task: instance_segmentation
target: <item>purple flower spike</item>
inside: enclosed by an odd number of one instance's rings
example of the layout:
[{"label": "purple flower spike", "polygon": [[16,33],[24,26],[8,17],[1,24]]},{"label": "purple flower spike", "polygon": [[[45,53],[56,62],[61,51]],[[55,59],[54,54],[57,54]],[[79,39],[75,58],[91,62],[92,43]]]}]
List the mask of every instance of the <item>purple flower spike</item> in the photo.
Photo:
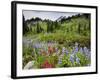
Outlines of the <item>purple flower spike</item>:
[{"label": "purple flower spike", "polygon": [[61,58],[60,60],[59,58],[58,64],[61,64],[62,62]]},{"label": "purple flower spike", "polygon": [[87,47],[84,47],[84,53],[87,55],[89,51],[88,51]]},{"label": "purple flower spike", "polygon": [[80,64],[80,60],[77,56],[76,61],[79,65]]},{"label": "purple flower spike", "polygon": [[78,47],[76,45],[74,49],[72,52],[72,54],[76,54],[78,51]]},{"label": "purple flower spike", "polygon": [[66,52],[66,48],[64,46],[62,49],[62,53],[65,53]]},{"label": "purple flower spike", "polygon": [[79,53],[83,53],[83,51],[82,46],[79,51],[81,52]]},{"label": "purple flower spike", "polygon": [[73,64],[74,62],[74,55],[70,55],[70,60]]},{"label": "purple flower spike", "polygon": [[75,47],[75,51],[77,54],[78,50],[78,46]]},{"label": "purple flower spike", "polygon": [[68,50],[66,50],[66,54],[70,53],[68,51]]},{"label": "purple flower spike", "polygon": [[56,53],[58,50],[57,46],[55,49]]},{"label": "purple flower spike", "polygon": [[88,59],[91,59],[91,52],[89,50],[87,55],[86,55]]}]

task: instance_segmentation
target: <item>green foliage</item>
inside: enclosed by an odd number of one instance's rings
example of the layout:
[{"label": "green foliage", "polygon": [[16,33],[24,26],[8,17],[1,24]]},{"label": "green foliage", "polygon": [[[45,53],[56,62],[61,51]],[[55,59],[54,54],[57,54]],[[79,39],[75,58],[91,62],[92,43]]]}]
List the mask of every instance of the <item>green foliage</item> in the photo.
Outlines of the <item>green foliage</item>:
[{"label": "green foliage", "polygon": [[29,29],[26,22],[25,23],[25,19],[23,15],[23,35],[27,34],[28,31],[29,33]]},{"label": "green foliage", "polygon": [[65,54],[62,59],[62,63],[58,66],[63,67],[69,67],[73,66],[73,65],[70,60],[70,55],[69,53],[66,57],[66,54]]},{"label": "green foliage", "polygon": [[90,61],[83,53],[82,55],[79,51],[79,54],[78,52],[76,56],[80,59],[80,66],[85,66],[90,63]]},{"label": "green foliage", "polygon": [[58,57],[59,56],[55,55],[55,52],[54,55],[49,56],[48,59],[48,60],[51,64],[56,65],[58,62]]},{"label": "green foliage", "polygon": [[[74,67],[78,66],[79,67],[83,66],[87,66],[87,64],[90,64],[90,60],[83,54],[79,52],[75,55],[74,59],[74,63],[73,64],[70,60],[70,55],[72,54],[68,54],[67,57],[65,53],[62,59],[62,63],[56,66],[61,67]],[[80,62],[81,63],[77,63],[76,61],[76,57],[79,58]]]},{"label": "green foliage", "polygon": [[[90,64],[90,60],[85,55],[78,51],[77,55],[73,58],[75,59],[73,60],[77,60],[76,59],[77,56],[80,60],[80,64],[75,61],[73,62],[75,63],[72,63],[70,60],[71,53],[73,49],[72,49],[75,44],[75,42],[79,43],[78,47],[83,47],[85,46],[90,49],[91,41],[91,35],[90,16],[88,14],[84,15],[85,14],[81,15],[80,14],[78,15],[66,18],[64,18],[60,21],[43,20],[39,18],[28,20],[30,21],[25,21],[24,16],[23,19],[23,37],[27,38],[33,41],[32,42],[32,43],[39,42],[39,43],[44,42],[48,43],[49,42],[56,42],[57,44],[57,46],[56,46],[59,50],[59,54],[56,54],[56,52],[54,52],[48,56],[42,55],[40,51],[41,49],[34,48],[34,49],[31,47],[23,47],[23,66],[25,66],[29,61],[33,60],[34,62],[34,67],[37,68],[43,68],[40,66],[46,62],[44,61],[48,61],[47,64],[48,65],[51,67],[66,67],[87,66],[87,64]],[[68,49],[69,53],[66,55],[65,53],[62,58],[62,63],[60,64],[58,64],[59,58],[61,56],[62,52],[62,47],[66,47]],[[45,48],[48,49],[48,47]],[[52,66],[50,65],[51,63],[52,65]],[[33,20],[33,24],[32,22]],[[47,50],[46,52],[48,52]],[[33,53],[35,54],[32,54]]]},{"label": "green foliage", "polygon": [[41,67],[41,66],[44,62],[46,59],[46,57],[41,55],[40,54],[37,58],[36,62],[38,63],[37,66],[37,67]]}]

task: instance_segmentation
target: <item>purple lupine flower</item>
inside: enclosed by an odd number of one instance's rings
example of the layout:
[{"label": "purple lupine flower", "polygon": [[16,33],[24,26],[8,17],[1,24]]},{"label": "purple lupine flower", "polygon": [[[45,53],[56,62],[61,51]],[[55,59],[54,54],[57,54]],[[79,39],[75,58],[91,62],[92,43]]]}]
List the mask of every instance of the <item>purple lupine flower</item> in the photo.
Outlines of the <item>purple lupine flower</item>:
[{"label": "purple lupine flower", "polygon": [[84,49],[84,53],[87,53],[87,47],[82,48]]},{"label": "purple lupine flower", "polygon": [[58,50],[57,46],[55,49],[56,53]]},{"label": "purple lupine flower", "polygon": [[91,59],[91,52],[88,48],[87,50],[87,47],[84,47],[84,53],[88,59]]},{"label": "purple lupine flower", "polygon": [[38,48],[42,48],[42,46],[40,42],[38,45]]},{"label": "purple lupine flower", "polygon": [[62,63],[62,59],[59,59],[58,62],[58,64],[61,64]]},{"label": "purple lupine flower", "polygon": [[58,64],[61,64],[62,62],[63,54],[59,56]]},{"label": "purple lupine flower", "polygon": [[68,54],[69,53],[67,49],[66,50],[66,54]]},{"label": "purple lupine flower", "polygon": [[75,53],[79,52],[78,51],[78,46],[75,46]]},{"label": "purple lupine flower", "polygon": [[79,65],[80,64],[80,60],[77,56],[76,61]]},{"label": "purple lupine flower", "polygon": [[78,51],[78,47],[76,45],[72,52],[72,54],[76,54]]},{"label": "purple lupine flower", "polygon": [[78,51],[78,43],[76,41],[75,45],[74,50],[73,48],[72,54],[76,54]]},{"label": "purple lupine flower", "polygon": [[36,45],[35,43],[35,48],[39,48],[38,42]]},{"label": "purple lupine flower", "polygon": [[84,47],[84,53],[87,55],[89,52],[90,51],[86,48],[88,47]]},{"label": "purple lupine flower", "polygon": [[73,64],[74,62],[74,55],[72,55],[74,54],[70,55],[70,60]]},{"label": "purple lupine flower", "polygon": [[73,49],[72,54],[75,54],[75,51]]},{"label": "purple lupine flower", "polygon": [[75,50],[78,51],[78,43],[76,41],[75,46]]},{"label": "purple lupine flower", "polygon": [[81,52],[79,53],[83,53],[83,51],[82,46],[79,51]]},{"label": "purple lupine flower", "polygon": [[62,53],[65,53],[66,52],[66,48],[64,46],[62,49]]},{"label": "purple lupine flower", "polygon": [[68,54],[68,50],[64,47],[62,49],[62,53],[64,53]]},{"label": "purple lupine flower", "polygon": [[91,52],[89,51],[87,55],[86,55],[88,59],[91,59]]},{"label": "purple lupine flower", "polygon": [[60,54],[60,50],[59,49],[56,53],[56,54]]}]

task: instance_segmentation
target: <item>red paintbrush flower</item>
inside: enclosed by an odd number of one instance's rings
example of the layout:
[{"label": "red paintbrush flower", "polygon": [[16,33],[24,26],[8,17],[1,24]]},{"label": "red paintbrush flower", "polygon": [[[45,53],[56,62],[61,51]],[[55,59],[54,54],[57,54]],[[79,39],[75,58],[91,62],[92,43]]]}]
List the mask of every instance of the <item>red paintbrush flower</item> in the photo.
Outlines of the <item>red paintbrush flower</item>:
[{"label": "red paintbrush flower", "polygon": [[51,64],[46,60],[42,65],[41,67],[44,68],[53,68],[53,65]]}]

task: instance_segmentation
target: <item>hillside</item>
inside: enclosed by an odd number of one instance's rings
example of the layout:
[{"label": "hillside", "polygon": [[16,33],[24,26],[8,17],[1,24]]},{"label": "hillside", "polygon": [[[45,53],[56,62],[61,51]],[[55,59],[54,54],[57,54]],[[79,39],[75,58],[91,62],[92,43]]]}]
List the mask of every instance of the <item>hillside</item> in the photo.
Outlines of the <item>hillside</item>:
[{"label": "hillside", "polygon": [[[82,45],[86,44],[84,43],[89,43],[85,45],[88,46],[90,43],[89,38],[90,40],[90,16],[87,14],[83,14],[79,15],[79,14],[77,15],[70,17],[67,18],[64,16],[59,17],[57,20],[53,21],[52,21],[48,19],[43,20],[37,17],[34,20],[33,18],[24,22],[24,26],[25,25],[23,30],[24,34],[22,35],[27,36],[31,36],[32,38],[35,34],[35,36],[38,35],[37,37],[40,38],[37,40],[48,41],[52,40],[55,41],[66,41],[67,39],[67,43],[70,44],[71,41],[71,43],[75,43],[76,41],[83,44]],[[63,38],[60,38],[61,37]],[[70,42],[69,41],[70,39]]]},{"label": "hillside", "polygon": [[90,56],[91,58],[91,48],[90,50],[91,44],[91,37],[90,18],[90,14],[79,14],[77,15],[76,15],[68,17],[64,16],[60,16],[59,18],[54,21],[48,19],[44,19],[44,20],[38,17],[29,19],[25,21],[24,15],[23,18],[23,68],[25,68],[26,69],[28,65],[28,61],[30,63],[29,61],[31,61],[35,63],[31,65],[35,65],[31,68],[48,68],[63,67],[67,67],[84,66],[89,66],[91,63]]}]

